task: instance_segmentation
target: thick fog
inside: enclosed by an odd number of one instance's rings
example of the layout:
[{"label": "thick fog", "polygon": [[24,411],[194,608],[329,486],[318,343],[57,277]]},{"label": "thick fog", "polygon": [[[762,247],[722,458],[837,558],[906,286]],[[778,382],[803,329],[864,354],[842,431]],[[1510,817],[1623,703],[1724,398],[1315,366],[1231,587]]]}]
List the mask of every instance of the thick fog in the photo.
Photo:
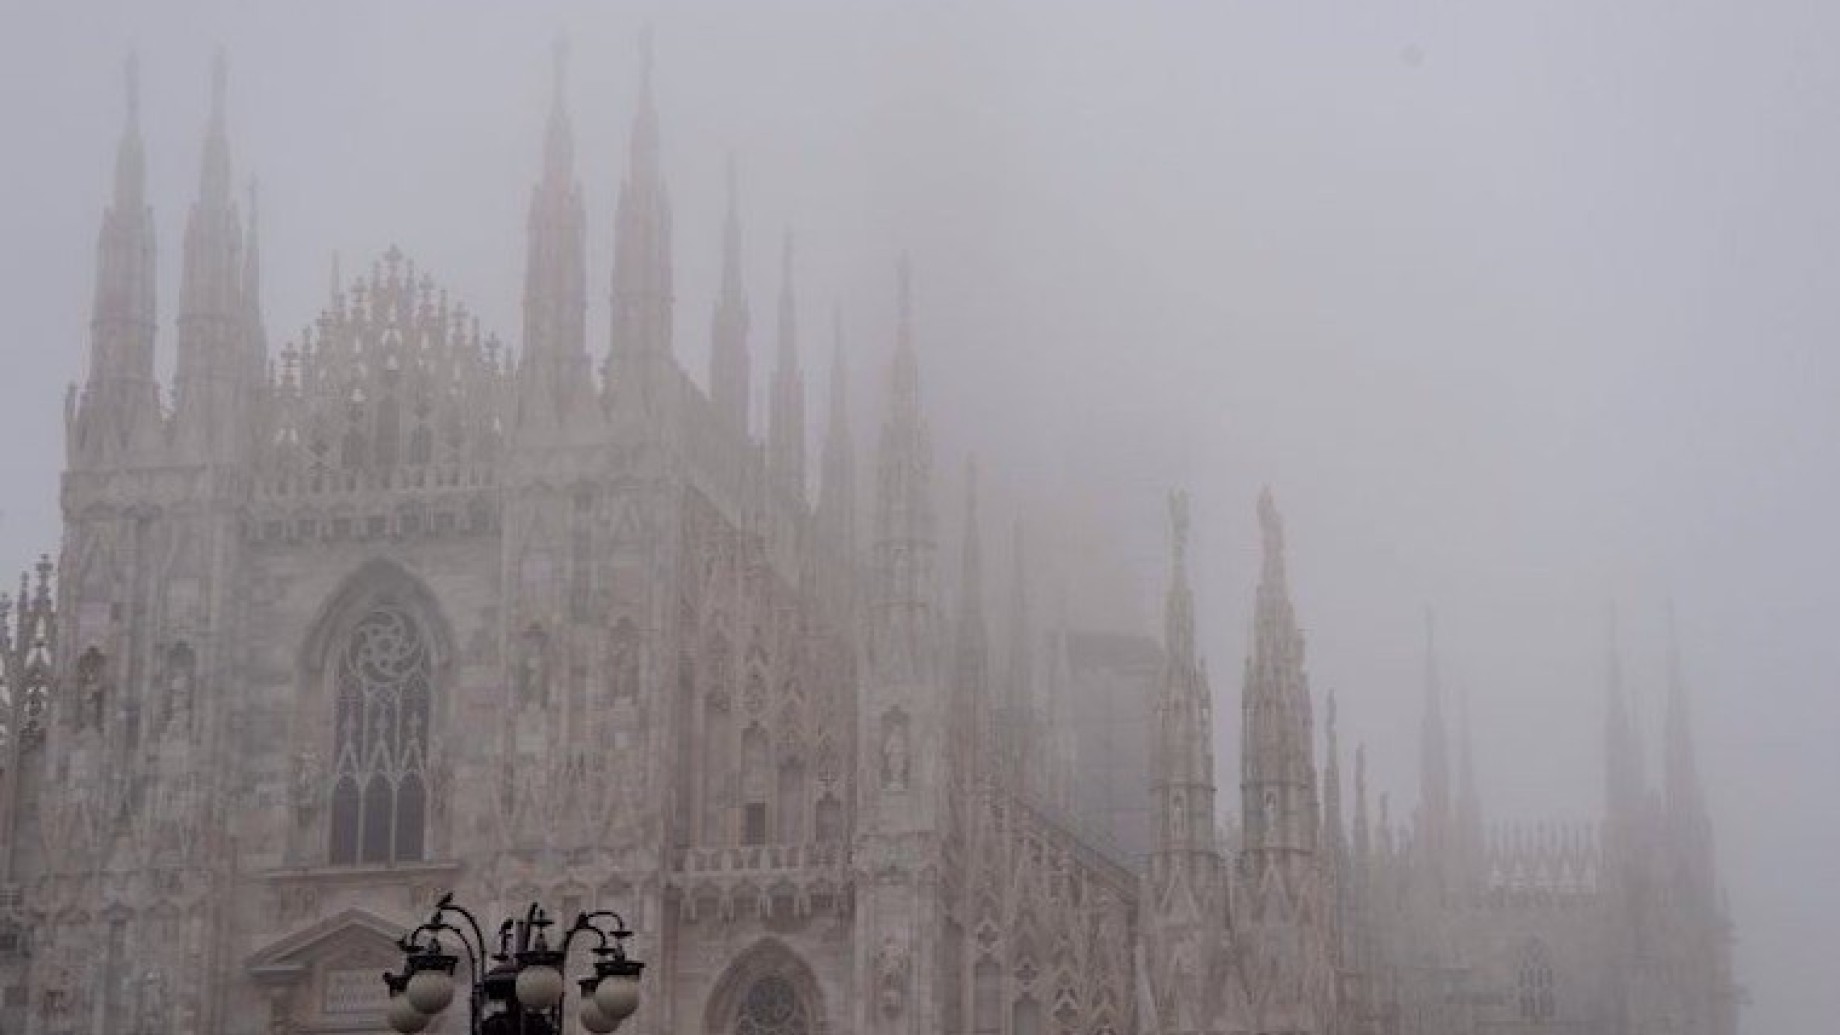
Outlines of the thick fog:
[{"label": "thick fog", "polygon": [[214,48],[228,52],[230,144],[236,180],[257,179],[267,334],[277,351],[319,312],[335,254],[353,276],[394,243],[513,347],[519,334],[526,208],[539,165],[555,37],[568,37],[567,92],[589,220],[590,351],[606,350],[613,211],[636,95],[641,24],[655,25],[655,88],[675,223],[677,356],[704,378],[729,156],[737,167],[757,399],[764,398],[783,233],[792,231],[815,444],[838,311],[860,446],[879,424],[893,334],[896,256],[911,254],[924,405],[935,435],[944,557],[957,556],[965,454],[979,455],[986,539],[1001,560],[1017,516],[1035,538],[1043,583],[1079,626],[1156,631],[1168,569],[1165,491],[1192,490],[1199,622],[1215,695],[1223,803],[1237,800],[1238,691],[1258,559],[1257,492],[1269,484],[1283,512],[1314,694],[1338,693],[1344,747],[1362,740],[1397,821],[1415,802],[1426,608],[1435,610],[1444,683],[1469,695],[1484,806],[1491,819],[1594,819],[1602,809],[1604,683],[1611,614],[1653,762],[1658,756],[1669,601],[1678,626],[1752,1031],[1819,1031],[1840,1011],[1830,944],[1840,924],[1840,704],[1840,406],[1840,147],[1840,14],[1822,4],[1166,5],[725,4],[651,8],[401,2],[356,5],[9,4],[0,19],[0,305],[7,340],[0,403],[5,469],[0,559],[15,568],[58,545],[64,390],[83,376],[96,235],[123,118],[122,59],[138,52],[150,195],[159,230],[160,365],[170,371],[184,213],[195,192]]}]

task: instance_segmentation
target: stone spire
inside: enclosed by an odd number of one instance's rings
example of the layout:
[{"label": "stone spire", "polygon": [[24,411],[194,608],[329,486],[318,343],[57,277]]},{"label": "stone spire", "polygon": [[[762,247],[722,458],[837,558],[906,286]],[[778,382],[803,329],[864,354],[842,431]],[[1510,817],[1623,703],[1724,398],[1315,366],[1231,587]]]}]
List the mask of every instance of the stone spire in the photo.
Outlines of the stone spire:
[{"label": "stone spire", "polygon": [[159,438],[160,416],[154,370],[156,317],[155,237],[151,210],[145,201],[145,159],[139,125],[138,60],[130,54],[125,67],[125,121],[116,156],[112,201],[106,209],[98,239],[88,378],[69,422],[69,458],[73,465],[112,461],[140,446],[153,446]]},{"label": "stone spire", "polygon": [[631,130],[628,171],[620,189],[616,213],[614,269],[612,283],[612,336],[609,363],[609,390],[618,398],[625,392],[648,406],[671,350],[673,293],[670,204],[659,161],[659,132],[652,87],[652,34],[649,25],[642,34],[640,45],[641,83],[639,105]]},{"label": "stone spire", "polygon": [[1189,512],[1187,493],[1175,491],[1170,498],[1172,541],[1171,577],[1165,605],[1164,653],[1165,661],[1153,718],[1152,784],[1156,850],[1160,853],[1214,853],[1215,847],[1213,820],[1216,792],[1212,738],[1213,725],[1211,691],[1196,653],[1192,594],[1187,571]]},{"label": "stone spire", "polygon": [[248,340],[252,376],[257,384],[265,384],[267,377],[268,349],[265,326],[261,306],[261,257],[258,210],[258,183],[253,177],[247,186],[248,206],[246,239],[240,289],[242,295],[245,330]]},{"label": "stone spire", "polygon": [[1357,745],[1355,754],[1354,805],[1355,809],[1351,839],[1351,848],[1357,867],[1366,867],[1371,847],[1371,835],[1369,821],[1366,779],[1366,754],[1364,743]]},{"label": "stone spire", "polygon": [[1020,519],[1014,524],[1006,664],[1001,699],[997,702],[995,719],[1000,745],[998,752],[1007,776],[1016,789],[1024,791],[1035,770],[1036,730],[1032,722],[1031,711],[1034,694],[1034,664],[1035,642],[1029,604],[1029,576],[1024,526]]},{"label": "stone spire", "polygon": [[1304,645],[1288,593],[1281,519],[1268,489],[1261,494],[1258,511],[1263,533],[1263,570],[1256,596],[1252,649],[1246,664],[1243,697],[1242,785],[1245,851],[1258,868],[1316,850],[1319,827],[1312,736],[1311,707],[1303,657]]},{"label": "stone spire", "polygon": [[1443,716],[1442,691],[1436,653],[1434,614],[1427,608],[1425,616],[1425,684],[1420,736],[1420,800],[1414,842],[1420,854],[1420,872],[1429,876],[1441,890],[1447,869],[1451,804],[1447,727]]},{"label": "stone spire", "polygon": [[825,598],[833,608],[840,628],[852,628],[856,620],[854,604],[856,548],[855,446],[848,419],[848,377],[840,312],[833,310],[834,345],[829,390],[830,399],[826,433],[823,445],[820,493],[816,518],[818,541],[821,545],[823,562],[820,577]]},{"label": "stone spire", "polygon": [[964,532],[954,644],[954,667],[952,687],[954,739],[980,767],[986,761],[984,738],[989,719],[988,632],[985,621],[981,536],[978,510],[976,458],[967,457],[965,477],[966,491]]},{"label": "stone spire", "polygon": [[559,36],[554,50],[552,104],[546,130],[542,174],[532,193],[527,222],[527,252],[524,306],[524,346],[518,370],[516,424],[523,433],[556,428],[586,419],[591,412],[591,372],[586,348],[585,217],[581,188],[574,172],[573,134],[567,106],[567,43]]},{"label": "stone spire", "polygon": [[782,282],[778,310],[778,338],[769,419],[769,464],[773,480],[783,494],[803,502],[805,498],[805,416],[803,375],[799,363],[793,277],[793,237],[789,229],[782,240]]},{"label": "stone spire", "polygon": [[249,445],[246,410],[250,376],[246,304],[242,296],[242,224],[231,196],[231,174],[226,125],[226,60],[221,50],[214,61],[211,113],[204,141],[198,198],[191,207],[186,228],[178,326],[175,415],[175,440],[184,461],[223,462],[235,459]]},{"label": "stone spire", "polygon": [[741,240],[736,163],[732,153],[728,159],[726,176],[728,204],[724,226],[722,279],[712,319],[710,385],[712,401],[719,418],[738,434],[745,435],[748,429],[748,407],[751,377],[747,340],[750,318],[746,295],[742,280]]},{"label": "stone spire", "polygon": [[1343,826],[1340,767],[1337,722],[1336,695],[1332,689],[1326,699],[1325,742],[1326,757],[1323,776],[1324,798],[1324,839],[1330,851],[1330,865],[1339,872],[1345,867],[1346,832]]},{"label": "stone spire", "polygon": [[921,412],[917,360],[912,340],[911,271],[905,255],[898,266],[899,323],[890,380],[891,399],[878,450],[870,609],[870,662],[872,675],[884,683],[933,684],[937,673],[937,641],[934,595],[935,520],[931,495],[932,450],[930,434]]}]

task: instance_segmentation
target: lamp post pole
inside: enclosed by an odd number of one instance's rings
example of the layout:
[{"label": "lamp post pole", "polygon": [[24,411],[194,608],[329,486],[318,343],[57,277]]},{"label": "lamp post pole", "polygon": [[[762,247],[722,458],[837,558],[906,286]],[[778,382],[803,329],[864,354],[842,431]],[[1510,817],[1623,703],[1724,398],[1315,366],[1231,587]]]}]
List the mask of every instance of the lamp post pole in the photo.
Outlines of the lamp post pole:
[{"label": "lamp post pole", "polygon": [[532,902],[523,918],[507,918],[497,930],[496,951],[492,952],[473,913],[454,903],[451,891],[441,898],[429,920],[398,941],[405,955],[402,972],[382,975],[390,996],[385,1018],[393,1031],[407,1035],[423,1031],[456,997],[454,974],[460,958],[444,947],[443,935],[459,942],[467,963],[469,1035],[563,1035],[567,986],[564,969],[577,937],[592,937],[593,974],[579,981],[580,1021],[585,1031],[599,1035],[612,1032],[637,1009],[642,962],[628,957],[622,944],[632,933],[619,914],[605,910],[580,913],[556,946],[551,946],[547,930],[556,924],[538,904]]}]

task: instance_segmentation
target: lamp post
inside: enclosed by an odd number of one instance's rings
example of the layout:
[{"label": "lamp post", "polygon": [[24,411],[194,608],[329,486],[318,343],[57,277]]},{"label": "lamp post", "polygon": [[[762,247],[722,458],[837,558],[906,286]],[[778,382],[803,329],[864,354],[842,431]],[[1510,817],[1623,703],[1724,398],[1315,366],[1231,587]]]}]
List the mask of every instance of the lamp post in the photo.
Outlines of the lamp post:
[{"label": "lamp post", "polygon": [[488,946],[473,913],[454,903],[451,891],[440,899],[431,918],[398,942],[406,956],[401,974],[383,974],[390,997],[385,1018],[393,1031],[407,1035],[423,1031],[456,997],[454,974],[460,958],[446,950],[441,938],[446,935],[460,943],[469,966],[469,1035],[563,1035],[567,984],[563,970],[578,935],[595,937],[593,975],[578,981],[581,1028],[596,1035],[613,1032],[638,1007],[642,962],[627,957],[623,943],[632,933],[618,914],[604,910],[581,913],[553,948],[546,933],[555,923],[539,905],[533,902],[522,919],[506,919],[497,932],[497,950],[488,957],[494,964],[486,969]]}]

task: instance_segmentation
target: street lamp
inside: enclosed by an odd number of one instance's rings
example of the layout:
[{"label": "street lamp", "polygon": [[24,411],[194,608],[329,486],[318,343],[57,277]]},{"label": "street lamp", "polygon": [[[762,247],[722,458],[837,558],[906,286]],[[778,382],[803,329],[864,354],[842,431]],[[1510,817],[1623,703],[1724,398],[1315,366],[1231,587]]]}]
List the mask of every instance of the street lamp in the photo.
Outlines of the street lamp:
[{"label": "street lamp", "polygon": [[627,958],[623,943],[632,933],[618,914],[604,910],[580,913],[557,947],[551,947],[546,930],[555,924],[538,904],[532,903],[523,919],[506,919],[499,929],[493,967],[484,969],[487,945],[474,915],[454,903],[451,891],[440,899],[430,920],[398,941],[406,957],[401,974],[383,974],[390,998],[384,1017],[392,1031],[408,1035],[422,1031],[455,1000],[454,972],[460,959],[442,946],[444,933],[460,943],[469,964],[468,1010],[470,1035],[563,1035],[566,983],[564,971],[570,949],[578,935],[595,936],[593,975],[579,980],[580,1025],[592,1035],[611,1033],[638,1007],[642,962]]}]

